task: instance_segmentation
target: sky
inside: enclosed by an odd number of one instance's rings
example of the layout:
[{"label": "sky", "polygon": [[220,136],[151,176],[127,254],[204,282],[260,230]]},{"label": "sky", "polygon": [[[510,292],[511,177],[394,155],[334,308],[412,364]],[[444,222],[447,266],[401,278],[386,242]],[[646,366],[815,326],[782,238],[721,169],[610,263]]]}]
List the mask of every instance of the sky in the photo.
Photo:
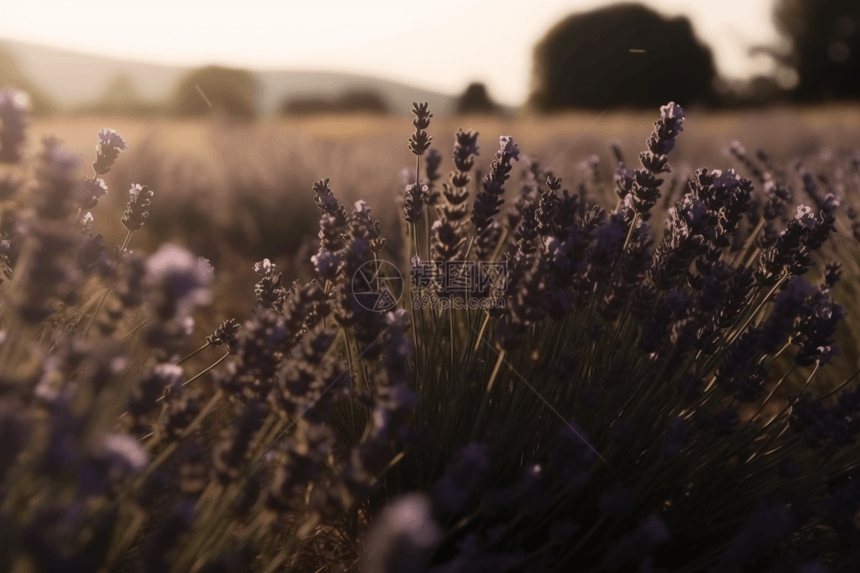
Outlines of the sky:
[{"label": "sky", "polygon": [[[484,82],[494,100],[516,106],[527,98],[534,46],[556,22],[573,13],[611,4],[605,0],[490,0],[435,0],[424,2],[407,0],[95,0],[0,0],[0,37],[92,54],[165,64],[196,66],[212,64],[260,69],[314,70],[365,74],[453,94],[461,92],[472,80]],[[641,2],[668,16],[687,15],[699,37],[712,47],[719,74],[728,78],[742,78],[770,70],[767,58],[748,56],[749,46],[774,43],[778,38],[771,19],[772,0],[645,0]]]}]

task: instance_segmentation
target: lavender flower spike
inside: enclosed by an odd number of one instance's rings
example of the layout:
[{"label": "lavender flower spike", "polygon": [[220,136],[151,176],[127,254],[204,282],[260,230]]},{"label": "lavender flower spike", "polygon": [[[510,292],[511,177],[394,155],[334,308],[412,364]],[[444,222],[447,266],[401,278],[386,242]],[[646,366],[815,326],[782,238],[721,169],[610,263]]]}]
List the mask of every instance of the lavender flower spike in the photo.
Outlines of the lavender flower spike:
[{"label": "lavender flower spike", "polygon": [[496,153],[489,172],[483,179],[483,191],[477,195],[473,207],[471,219],[480,235],[494,222],[493,217],[499,213],[499,208],[503,202],[504,184],[510,177],[509,173],[512,168],[512,161],[519,160],[519,149],[510,136],[501,136],[499,140],[500,148]]},{"label": "lavender flower spike", "polygon": [[413,103],[413,108],[412,112],[415,116],[412,123],[416,131],[410,138],[408,142],[408,147],[413,154],[420,157],[429,148],[432,138],[425,130],[429,127],[430,119],[434,115],[428,112],[428,103],[421,104]]},{"label": "lavender flower spike", "polygon": [[[661,119],[656,122],[654,131],[646,142],[653,160],[657,160],[660,156],[664,156],[674,149],[676,136],[683,130],[682,125],[685,119],[685,113],[682,107],[670,101],[669,105],[661,106]],[[669,170],[664,168],[654,169],[643,159],[643,166],[653,172],[657,173]],[[665,157],[663,157],[662,167],[665,167]]]},{"label": "lavender flower spike", "polygon": [[109,172],[120,152],[127,149],[125,141],[115,130],[106,128],[99,131],[99,142],[96,148],[97,156],[96,160],[92,165],[93,169],[97,175],[103,175]]},{"label": "lavender flower spike", "polygon": [[641,215],[643,220],[648,220],[651,208],[655,205],[660,196],[659,187],[663,180],[656,177],[660,173],[670,172],[667,154],[675,147],[675,139],[682,130],[682,124],[685,118],[684,110],[673,102],[661,107],[661,118],[654,123],[654,129],[646,143],[648,151],[640,153],[639,158],[643,168],[635,170],[635,177],[630,190],[632,196],[634,209]]},{"label": "lavender flower spike", "polygon": [[92,209],[98,204],[98,200],[108,194],[108,188],[104,181],[100,178],[87,178],[78,187],[76,193],[78,205],[82,210],[87,210]]},{"label": "lavender flower spike", "polygon": [[146,209],[151,203],[153,192],[145,185],[133,184],[129,192],[130,198],[121,221],[124,227],[130,231],[137,231],[142,227],[149,213]]},{"label": "lavender flower spike", "polygon": [[210,304],[212,296],[209,286],[213,278],[211,269],[188,251],[175,245],[166,244],[148,258],[146,265],[148,282],[153,288],[156,306],[161,316],[170,316],[175,313],[181,316],[189,316],[194,307]]}]

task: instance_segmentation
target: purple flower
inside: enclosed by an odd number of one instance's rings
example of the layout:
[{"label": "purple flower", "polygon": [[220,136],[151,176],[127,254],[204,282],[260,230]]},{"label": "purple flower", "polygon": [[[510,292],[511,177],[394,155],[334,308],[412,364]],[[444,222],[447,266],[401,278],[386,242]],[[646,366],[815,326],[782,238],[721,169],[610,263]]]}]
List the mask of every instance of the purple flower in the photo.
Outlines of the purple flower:
[{"label": "purple flower", "polygon": [[463,187],[468,183],[469,178],[466,172],[470,171],[474,164],[474,157],[479,155],[479,149],[477,142],[478,132],[471,131],[465,132],[460,128],[455,135],[455,141],[453,149],[453,161],[457,171],[452,178],[452,182],[455,187]]},{"label": "purple flower", "polygon": [[[672,102],[660,108],[661,114],[661,119],[656,123],[654,131],[648,141],[648,145],[650,152],[656,155],[665,157],[675,146],[675,139],[679,133],[683,131],[682,125],[685,120],[685,111],[677,103]],[[660,169],[652,169],[651,161],[656,158],[647,158],[643,165],[647,169],[655,173],[660,172]]]},{"label": "purple flower", "polygon": [[610,252],[616,250],[623,242],[626,237],[625,231],[621,224],[613,220],[606,223],[596,228],[592,234],[596,242],[594,249],[600,252]]},{"label": "purple flower", "polygon": [[447,466],[442,477],[434,486],[431,494],[435,504],[449,514],[458,513],[468,501],[471,496],[475,494],[482,485],[487,476],[490,465],[489,453],[486,445],[476,442],[472,442],[458,449],[455,460]]},{"label": "purple flower", "polygon": [[103,180],[99,178],[87,178],[76,187],[76,199],[79,207],[84,210],[91,209],[97,205],[99,199],[105,196],[108,192],[107,186]]},{"label": "purple flower", "polygon": [[70,151],[61,146],[62,141],[55,139],[49,138],[43,141],[44,151],[47,167],[50,172],[45,174],[46,176],[56,180],[65,180],[73,178],[80,165],[80,159]]},{"label": "purple flower", "polygon": [[333,216],[338,212],[338,202],[328,184],[329,180],[325,179],[314,183],[313,189],[316,194],[314,200],[322,213]]},{"label": "purple flower", "polygon": [[614,176],[615,189],[616,193],[620,199],[623,199],[629,195],[633,187],[635,176],[635,171],[622,164],[619,164],[616,169]]},{"label": "purple flower", "polygon": [[273,264],[270,260],[266,258],[262,261],[255,263],[253,269],[255,272],[261,275],[266,276],[274,273],[276,265]]},{"label": "purple flower", "polygon": [[114,129],[101,129],[98,138],[99,141],[96,147],[97,159],[92,165],[93,169],[97,175],[103,175],[109,172],[120,152],[127,149],[125,141]]},{"label": "purple flower", "polygon": [[672,125],[673,129],[679,132],[683,131],[681,125],[685,119],[685,112],[681,106],[671,101],[670,103],[660,108],[662,118]]},{"label": "purple flower", "polygon": [[311,261],[314,265],[315,269],[320,276],[328,280],[333,280],[337,273],[339,267],[340,261],[339,257],[335,254],[322,248],[317,254],[311,257]]},{"label": "purple flower", "polygon": [[[425,169],[428,180],[432,183],[441,177],[441,175],[438,171],[442,161],[442,155],[434,148],[429,149],[425,157]],[[412,180],[414,182],[414,176]]]},{"label": "purple flower", "polygon": [[99,145],[105,148],[113,148],[121,150],[127,149],[125,141],[114,129],[105,128],[100,130],[99,135]]},{"label": "purple flower", "polygon": [[651,514],[641,521],[637,529],[623,536],[618,541],[611,544],[608,548],[602,563],[603,568],[613,571],[619,570],[625,565],[632,562],[641,562],[642,566],[637,570],[642,571],[649,571],[649,556],[656,547],[666,542],[670,537],[670,533],[664,521],[657,514]]},{"label": "purple flower", "polygon": [[424,561],[442,538],[442,530],[432,517],[432,506],[428,497],[420,493],[410,493],[402,496],[390,502],[375,521],[366,537],[363,571],[367,573],[403,573],[424,571],[426,565]]},{"label": "purple flower", "polygon": [[[401,308],[386,314],[386,322],[393,332],[397,332],[406,333],[411,325],[411,317],[409,313]],[[410,350],[408,354],[412,354]]]},{"label": "purple flower", "polygon": [[740,570],[755,565],[760,558],[769,554],[778,548],[779,544],[789,539],[794,529],[794,519],[789,508],[782,505],[770,505],[761,503],[728,547],[717,570]]},{"label": "purple flower", "polygon": [[124,472],[130,474],[138,474],[146,468],[149,456],[142,447],[139,441],[131,436],[113,433],[103,437],[99,448],[100,457],[110,462],[111,466],[119,468]]},{"label": "purple flower", "polygon": [[648,540],[651,544],[658,545],[664,543],[670,538],[670,533],[664,520],[655,514],[651,514],[641,522],[639,530]]},{"label": "purple flower", "polygon": [[360,216],[365,216],[369,217],[371,210],[367,205],[367,203],[363,200],[357,200],[354,205],[355,209],[355,213]]},{"label": "purple flower", "polygon": [[664,299],[667,306],[672,312],[677,313],[681,312],[686,308],[689,301],[689,298],[687,294],[684,290],[677,289],[666,292],[664,296]]},{"label": "purple flower", "polygon": [[421,156],[428,149],[432,139],[425,130],[429,127],[430,119],[433,115],[429,113],[428,108],[429,104],[425,102],[421,104],[413,103],[413,108],[412,112],[415,116],[412,123],[416,130],[408,141],[408,148],[417,156]]},{"label": "purple flower", "polygon": [[816,348],[815,357],[820,364],[830,364],[833,358],[841,354],[839,347],[832,345],[825,346],[820,346]]},{"label": "purple flower", "polygon": [[420,185],[410,184],[406,186],[404,202],[404,211],[406,221],[413,224],[419,222],[422,218],[425,199],[429,191],[428,186],[422,182]]},{"label": "purple flower", "polygon": [[90,182],[90,187],[92,191],[92,196],[96,198],[100,198],[106,195],[108,191],[107,186],[103,180],[99,178],[87,179],[87,181]]},{"label": "purple flower", "polygon": [[499,213],[499,208],[504,201],[503,195],[505,182],[509,179],[513,161],[519,160],[519,150],[517,146],[509,136],[501,136],[500,141],[500,150],[496,152],[490,171],[485,176],[482,183],[483,189],[476,197],[473,207],[471,219],[480,235],[494,222],[493,217]]},{"label": "purple flower", "polygon": [[733,189],[741,179],[741,176],[736,173],[733,168],[724,171],[720,170],[714,170],[713,173],[715,177],[713,185],[716,189],[723,191]]},{"label": "purple flower", "polygon": [[519,149],[517,145],[510,136],[501,136],[499,140],[502,152],[510,155],[511,159],[515,161],[519,160]]},{"label": "purple flower", "polygon": [[201,264],[200,260],[185,249],[171,244],[165,244],[155,253],[149,257],[146,264],[149,284],[156,290],[157,303],[163,310],[169,307],[181,316],[190,315],[195,307],[210,304],[212,297],[209,287],[213,278],[211,267]]},{"label": "purple flower", "polygon": [[799,205],[796,209],[795,219],[799,221],[802,225],[808,229],[812,229],[815,225],[815,217],[810,207],[803,205]]},{"label": "purple flower", "polygon": [[124,227],[130,231],[136,231],[140,229],[150,214],[146,209],[151,203],[152,198],[154,194],[147,185],[133,184],[129,190],[130,198],[125,211],[121,220]]}]

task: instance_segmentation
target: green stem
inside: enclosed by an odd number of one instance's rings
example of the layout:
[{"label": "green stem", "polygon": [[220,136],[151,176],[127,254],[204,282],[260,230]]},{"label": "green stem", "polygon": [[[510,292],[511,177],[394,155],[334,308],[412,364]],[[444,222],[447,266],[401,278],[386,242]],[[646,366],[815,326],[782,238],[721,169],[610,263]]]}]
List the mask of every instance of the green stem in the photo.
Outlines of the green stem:
[{"label": "green stem", "polygon": [[832,390],[813,400],[805,404],[798,407],[798,410],[805,407],[814,402],[822,401],[831,396],[839,392],[846,386],[855,378],[860,374],[860,370],[858,370],[848,378],[842,383],[838,386]]},{"label": "green stem", "polygon": [[95,320],[98,315],[108,296],[112,289],[108,288],[103,294],[100,299],[95,309],[89,319],[87,323],[83,332],[83,337],[86,337]]},{"label": "green stem", "polygon": [[758,234],[764,226],[765,221],[763,217],[747,239],[742,247],[738,252],[732,262],[732,266],[736,266],[739,260],[742,260],[748,252],[750,248],[753,244]]},{"label": "green stem", "polygon": [[[93,313],[90,317],[82,335],[86,337],[90,329],[112,289],[110,286],[103,295]],[[129,230],[119,251],[120,256],[125,251],[132,237],[133,231]],[[114,269],[119,263],[119,259],[118,257],[114,264]]]},{"label": "green stem", "polygon": [[478,433],[481,420],[485,411],[490,398],[490,395],[504,359],[506,352],[503,348],[499,353],[497,360],[489,380],[480,405],[475,421],[470,439],[470,441],[474,441],[478,437]]},{"label": "green stem", "polygon": [[174,365],[179,365],[186,361],[195,356],[210,346],[210,342],[207,341],[204,345],[177,361]]},{"label": "green stem", "polygon": [[794,370],[798,366],[793,365],[778,382],[772,389],[750,420],[751,423],[759,416],[770,400],[783,383]]},{"label": "green stem", "polygon": [[206,403],[201,411],[193,421],[179,434],[179,439],[170,443],[165,449],[146,469],[138,478],[130,490],[131,491],[139,490],[147,478],[165,462],[175,451],[178,447],[180,441],[190,435],[203,420],[215,407],[225,395],[223,390],[219,389],[213,397]]},{"label": "green stem", "polygon": [[193,377],[182,384],[183,386],[187,385],[196,380],[214,368],[223,361],[231,355],[229,351],[220,358],[208,367]]},{"label": "green stem", "polygon": [[[229,356],[231,352],[227,352],[227,353],[205,369],[193,377],[182,384],[182,386],[185,386],[196,380],[214,368]],[[126,411],[115,420],[118,421],[126,416],[129,413]],[[163,395],[157,399],[156,402],[160,402],[164,400],[165,396]]]}]

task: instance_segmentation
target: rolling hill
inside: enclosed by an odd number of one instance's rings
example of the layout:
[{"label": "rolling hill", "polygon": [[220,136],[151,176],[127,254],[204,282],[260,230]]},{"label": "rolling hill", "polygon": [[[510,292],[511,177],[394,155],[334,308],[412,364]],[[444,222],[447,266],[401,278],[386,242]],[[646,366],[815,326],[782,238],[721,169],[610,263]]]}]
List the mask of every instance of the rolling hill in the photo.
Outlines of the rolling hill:
[{"label": "rolling hill", "polygon": [[[156,104],[169,98],[179,79],[192,68],[123,60],[85,54],[27,43],[0,39],[0,82],[15,83],[26,88],[38,90],[53,100],[60,112],[85,109],[104,99],[110,87],[117,84],[117,78],[122,78],[124,89],[137,95],[146,104]],[[375,90],[392,110],[408,115],[413,101],[428,101],[437,114],[453,113],[456,96],[380,78],[357,75],[319,71],[285,70],[251,70],[257,82],[256,106],[259,113],[274,114],[287,99],[319,96],[333,99],[349,89]],[[13,73],[3,68],[15,68]]]}]

